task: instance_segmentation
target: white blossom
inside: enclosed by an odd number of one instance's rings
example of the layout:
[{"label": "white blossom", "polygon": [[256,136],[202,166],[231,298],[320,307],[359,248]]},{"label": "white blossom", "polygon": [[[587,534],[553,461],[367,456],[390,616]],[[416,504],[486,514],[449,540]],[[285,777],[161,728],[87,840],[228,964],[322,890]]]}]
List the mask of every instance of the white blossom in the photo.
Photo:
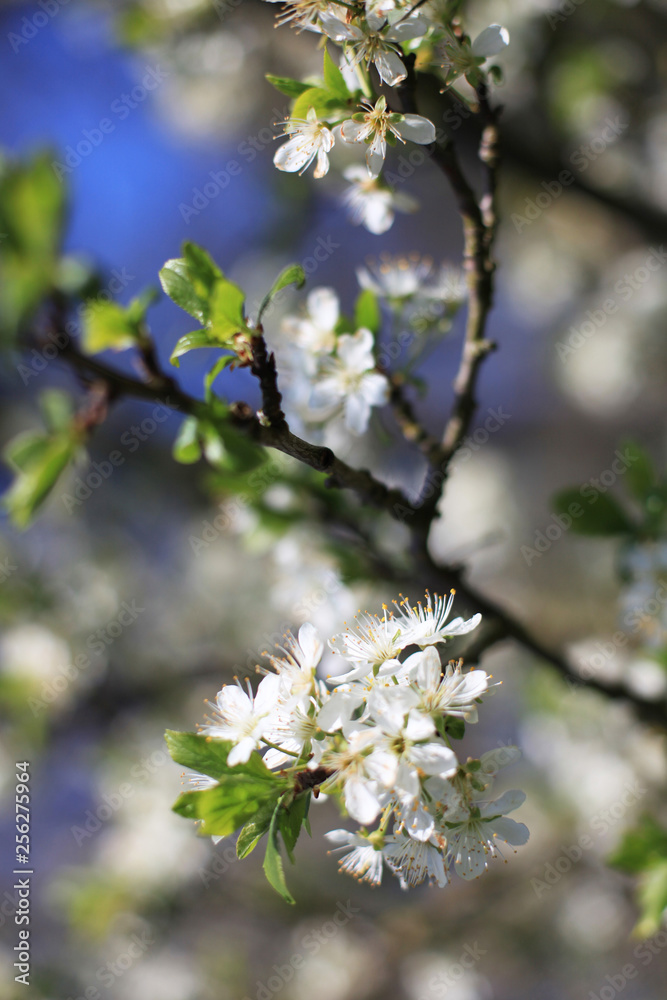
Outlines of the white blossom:
[{"label": "white blossom", "polygon": [[297,28],[320,32],[319,19],[322,14],[327,14],[333,16],[345,16],[345,9],[327,0],[289,0],[285,2],[281,0],[269,0],[269,2],[278,2],[283,3],[283,8],[277,18],[278,25],[291,24]]},{"label": "white blossom", "polygon": [[[355,617],[353,627],[346,627],[345,631],[330,640],[331,649],[340,653],[348,660],[365,668],[365,676],[371,669],[374,664],[381,664],[386,661],[393,661],[405,645],[401,640],[400,632],[385,605],[382,617],[366,612]],[[359,679],[348,674],[336,679],[337,681]]]},{"label": "white blossom", "polygon": [[361,881],[366,881],[373,885],[379,885],[382,879],[384,854],[382,848],[373,844],[368,837],[342,829],[338,829],[326,833],[325,837],[332,843],[339,845],[333,850],[343,850],[347,852],[339,858],[338,864],[340,869]]},{"label": "white blossom", "polygon": [[407,18],[393,25],[384,17],[377,14],[367,14],[363,27],[340,18],[333,14],[325,13],[320,16],[320,24],[325,34],[337,43],[345,43],[353,53],[351,61],[355,63],[365,62],[374,65],[381,80],[390,86],[394,86],[406,78],[407,72],[402,59],[401,43],[426,34],[429,26],[425,21],[417,16]]},{"label": "white blossom", "polygon": [[[442,668],[439,649],[451,635],[468,632],[479,620],[449,619],[453,599],[427,593],[424,605],[411,606],[405,599],[394,601],[395,611],[383,604],[382,614],[359,613],[352,626],[330,639],[330,645],[350,666],[345,673],[326,682],[316,675],[325,646],[311,623],[303,624],[296,638],[288,631],[280,648],[270,656],[270,667],[253,696],[249,683],[247,694],[238,684],[222,687],[203,732],[210,738],[232,742],[227,764],[240,767],[258,750],[268,768],[317,775],[320,791],[339,800],[344,812],[361,826],[358,831],[334,830],[326,836],[342,853],[340,869],[374,885],[381,883],[384,863],[398,876],[403,889],[428,879],[443,887],[448,881],[448,864],[465,880],[483,873],[489,859],[500,853],[499,842],[520,846],[528,839],[527,827],[506,816],[522,804],[525,794],[514,790],[491,802],[488,794],[498,769],[517,760],[518,748],[500,746],[462,765],[450,743],[447,718],[477,719],[477,705],[489,688],[489,677],[482,668],[463,672],[460,661]],[[187,778],[190,785],[204,793],[217,782],[195,773]]]},{"label": "white blossom", "polygon": [[481,615],[477,614],[466,620],[459,618],[448,621],[454,599],[454,591],[447,598],[441,597],[433,600],[427,591],[425,598],[425,607],[419,601],[416,606],[411,606],[405,598],[397,606],[400,612],[397,621],[404,634],[409,636],[409,641],[421,647],[440,643],[451,637],[466,634],[476,628],[481,621]]},{"label": "white blossom", "polygon": [[379,178],[369,176],[367,168],[357,165],[351,165],[342,172],[345,179],[351,182],[342,197],[343,204],[347,207],[352,223],[356,225],[362,225],[373,234],[379,235],[389,230],[393,224],[396,212],[408,213],[415,212],[419,206],[417,200],[405,192],[397,192],[382,183]]},{"label": "white blossom", "polygon": [[473,74],[488,59],[501,53],[509,44],[509,33],[507,29],[497,24],[493,24],[484,29],[474,40],[471,44],[466,41],[461,41],[451,30],[447,35],[440,50],[448,84],[452,82],[461,75]]},{"label": "white blossom", "polygon": [[340,135],[343,140],[350,143],[363,143],[367,145],[366,158],[369,174],[374,177],[381,172],[386,154],[387,143],[393,144],[397,141],[404,142],[408,139],[418,144],[427,145],[434,142],[436,135],[434,125],[427,119],[419,115],[413,114],[404,115],[388,111],[385,96],[380,96],[374,105],[364,98],[360,104],[365,109],[342,123],[340,127]]},{"label": "white blossom", "polygon": [[244,692],[240,685],[225,685],[216,696],[216,704],[212,706],[213,719],[201,729],[207,735],[234,743],[226,761],[229,766],[247,762],[252,752],[259,747],[264,735],[271,725],[271,715],[276,706],[281,681],[276,674],[266,676],[260,683],[254,698],[248,683],[248,693]]},{"label": "white blossom", "polygon": [[483,803],[473,801],[472,805],[463,805],[447,814],[447,827],[448,850],[452,857],[457,874],[464,879],[471,879],[479,876],[487,869],[489,859],[502,854],[498,844],[499,840],[513,846],[520,846],[527,842],[530,833],[525,825],[508,818],[506,814],[517,809],[525,801],[525,792],[514,790],[507,792],[496,801]]},{"label": "white blossom", "polygon": [[335,330],[340,317],[340,310],[338,297],[333,289],[326,287],[313,288],[306,300],[307,313],[305,317],[287,316],[282,323],[282,331],[305,351],[314,354],[328,354],[334,349],[336,341]]},{"label": "white blossom", "polygon": [[366,431],[372,408],[387,403],[389,387],[386,377],[375,370],[375,361],[373,353],[374,338],[369,330],[361,328],[354,334],[342,334],[337,341],[336,354],[325,358],[320,371],[315,380],[310,403],[318,417],[325,420],[342,413],[346,427],[352,434],[361,435]]},{"label": "white blossom", "polygon": [[323,123],[319,121],[314,108],[310,108],[305,119],[289,119],[284,125],[284,134],[293,136],[277,150],[274,156],[274,165],[282,171],[303,173],[317,156],[317,162],[314,175],[317,179],[323,177],[329,170],[328,152],[332,149],[335,139],[333,132]]},{"label": "white blossom", "polygon": [[416,654],[411,658],[416,662],[410,674],[420,694],[420,708],[434,717],[442,717],[446,715],[462,718],[469,722],[477,722],[477,707],[475,702],[487,692],[489,687],[489,678],[484,670],[473,670],[463,674],[460,663],[454,664],[450,662],[443,673],[439,654],[431,645],[420,654]]},{"label": "white blossom", "polygon": [[361,287],[370,290],[380,297],[392,300],[404,300],[421,293],[425,280],[433,273],[433,263],[431,258],[415,255],[394,257],[388,254],[382,254],[378,260],[368,259],[366,266],[357,269],[357,278]]},{"label": "white blossom", "polygon": [[384,855],[388,864],[398,876],[403,889],[420,884],[427,878],[443,888],[447,883],[448,877],[440,844],[434,839],[423,841],[416,840],[400,832],[395,836],[387,839]]}]

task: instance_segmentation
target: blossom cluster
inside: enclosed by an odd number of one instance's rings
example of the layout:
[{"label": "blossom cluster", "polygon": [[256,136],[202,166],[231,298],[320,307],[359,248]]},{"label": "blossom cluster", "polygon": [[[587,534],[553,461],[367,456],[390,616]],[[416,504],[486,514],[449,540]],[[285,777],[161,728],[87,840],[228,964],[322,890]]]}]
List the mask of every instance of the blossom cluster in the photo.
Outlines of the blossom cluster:
[{"label": "blossom cluster", "polygon": [[435,2],[416,6],[402,0],[368,0],[364,3],[342,5],[321,0],[292,0],[284,5],[278,22],[319,34],[342,49],[339,66],[335,66],[326,51],[323,80],[302,83],[284,78],[270,78],[277,87],[296,99],[291,116],[283,126],[288,139],[277,151],[273,160],[278,170],[303,173],[314,162],[314,177],[323,178],[329,170],[329,155],[336,144],[365,147],[366,167],[350,165],[342,173],[351,184],[343,197],[353,221],[378,235],[390,229],[396,212],[412,212],[419,206],[412,196],[395,189],[382,174],[388,146],[410,142],[428,146],[436,141],[436,126],[425,116],[393,110],[384,94],[375,95],[371,67],[380,84],[392,89],[404,83],[408,76],[406,55],[420,56],[420,67],[438,73],[444,86],[450,86],[462,76],[474,87],[480,83],[485,62],[500,53],[509,43],[508,31],[498,24],[488,26],[472,42]]},{"label": "blossom cluster", "polygon": [[[382,348],[375,333],[366,327],[348,323],[342,315],[338,296],[331,287],[316,287],[308,295],[304,314],[284,317],[281,331],[286,344],[283,372],[286,376],[286,401],[294,416],[306,425],[315,426],[340,418],[350,434],[361,435],[366,431],[373,408],[384,405],[389,398],[390,386],[385,370],[390,362],[395,362],[404,345],[411,346],[409,364],[415,365],[430,345],[429,336],[435,341],[448,331],[453,317],[466,295],[465,279],[461,270],[444,264],[436,271],[431,259],[416,255],[409,257],[383,256],[356,270],[361,291],[369,293],[390,310],[395,328],[394,350]],[[386,354],[385,365],[378,362]]]},{"label": "blossom cluster", "polygon": [[489,793],[497,769],[517,759],[516,747],[499,747],[474,760],[460,762],[451,745],[468,723],[477,722],[477,706],[491,688],[491,679],[483,669],[462,670],[462,660],[442,667],[439,649],[452,637],[464,635],[477,627],[482,616],[450,619],[454,595],[445,598],[426,594],[425,602],[412,607],[404,597],[378,614],[360,614],[352,625],[331,639],[328,646],[346,662],[345,672],[324,679],[317,674],[326,648],[313,625],[303,624],[296,638],[289,633],[278,652],[269,656],[270,665],[254,693],[238,684],[222,687],[202,730],[208,737],[232,743],[226,763],[231,766],[245,763],[258,751],[268,768],[290,774],[311,774],[323,792],[337,798],[345,814],[360,826],[353,831],[338,828],[326,835],[342,852],[341,869],[373,884],[379,884],[386,864],[405,888],[429,878],[441,886],[447,882],[450,866],[466,880],[484,873],[489,859],[500,853],[499,841],[518,846],[528,840],[527,828],[506,816],[523,803],[524,793],[512,790],[494,801]]}]

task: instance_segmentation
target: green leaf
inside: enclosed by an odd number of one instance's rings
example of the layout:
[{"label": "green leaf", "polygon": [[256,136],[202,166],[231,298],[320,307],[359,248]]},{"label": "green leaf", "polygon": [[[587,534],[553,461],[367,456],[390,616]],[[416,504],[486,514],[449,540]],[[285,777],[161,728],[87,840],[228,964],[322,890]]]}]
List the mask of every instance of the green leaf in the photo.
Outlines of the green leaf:
[{"label": "green leaf", "polygon": [[17,471],[24,471],[30,464],[35,463],[46,450],[50,443],[50,438],[43,431],[24,431],[6,444],[3,453],[5,460]]},{"label": "green leaf", "polygon": [[66,392],[54,388],[43,391],[39,398],[39,405],[46,425],[49,430],[54,432],[63,431],[69,431],[74,413],[74,409],[71,396]]},{"label": "green leaf", "polygon": [[28,459],[25,445],[21,454],[24,464],[18,475],[4,496],[3,502],[13,522],[20,528],[27,528],[39,507],[43,504],[54,487],[58,479],[73,457],[78,443],[71,434],[60,434],[47,440],[41,448],[34,441]]},{"label": "green leaf", "polygon": [[[574,488],[561,491],[554,497],[553,504],[554,509],[558,514],[567,516],[571,521],[571,528],[576,533],[593,536],[608,536],[634,533],[635,528],[623,509],[614,498],[607,493],[600,493],[587,486],[580,489]],[[590,488],[591,495],[587,495]]]},{"label": "green leaf", "polygon": [[268,769],[258,754],[253,753],[246,763],[229,766],[226,759],[233,747],[232,743],[197,733],[166,730],[165,738],[170,755],[175,762],[187,768],[217,779],[225,775],[244,775],[260,781],[266,782],[284,790],[289,784],[286,779]]},{"label": "green leaf", "polygon": [[84,305],[83,314],[82,345],[85,353],[94,354],[110,349],[118,351],[134,346],[139,338],[138,324],[128,315],[128,311],[118,303],[102,300],[92,300]]},{"label": "green leaf", "polygon": [[667,907],[667,860],[657,863],[648,868],[642,877],[637,895],[641,916],[634,930],[636,936],[649,937],[657,933],[661,926],[663,915]]},{"label": "green leaf", "polygon": [[183,247],[183,254],[187,265],[189,277],[199,295],[203,298],[209,298],[218,280],[225,279],[223,274],[206,250],[193,242],[184,242]]},{"label": "green leaf", "polygon": [[129,319],[138,326],[144,323],[148,309],[159,300],[160,294],[156,288],[152,287],[148,287],[141,292],[138,296],[133,297],[126,308],[127,314]]},{"label": "green leaf", "polygon": [[53,261],[59,252],[66,212],[65,187],[55,174],[53,154],[45,150],[24,163],[6,164],[0,175],[0,229],[5,235],[10,245],[18,251],[46,261]]},{"label": "green leaf", "polygon": [[293,283],[299,289],[305,284],[306,278],[305,272],[301,265],[297,264],[293,264],[286,267],[279,275],[266,295],[261,303],[257,319],[257,324],[261,323],[262,317],[266,309],[272,300],[281,290]]},{"label": "green leaf", "polygon": [[639,501],[644,501],[654,490],[657,484],[657,476],[651,459],[647,452],[631,439],[622,442],[620,447],[628,464],[626,479],[630,490]]},{"label": "green leaf", "polygon": [[42,152],[23,163],[11,163],[0,159],[0,231],[3,235],[0,245],[0,335],[9,342],[13,342],[21,326],[28,321],[41,301],[56,285],[59,267],[59,255],[66,212],[65,186],[58,178],[53,168],[53,153]]},{"label": "green leaf", "polygon": [[288,807],[280,809],[280,829],[289,858],[294,863],[293,852],[299,836],[301,828],[307,814],[311,792],[299,794]]},{"label": "green leaf", "polygon": [[163,290],[178,306],[205,325],[208,317],[208,304],[206,298],[198,292],[189,272],[188,263],[184,258],[168,260],[158,274]]},{"label": "green leaf", "polygon": [[184,817],[201,823],[199,831],[203,836],[228,836],[244,825],[260,810],[276,804],[281,793],[281,789],[268,784],[262,780],[243,773],[222,775],[216,785],[206,789],[183,793],[173,806],[173,811]]},{"label": "green leaf", "polygon": [[291,78],[272,75],[273,74],[265,74],[267,81],[276,89],[280,92],[291,98],[296,98],[309,89],[311,89],[311,85]]},{"label": "green leaf", "polygon": [[239,859],[247,857],[255,848],[259,842],[269,829],[274,811],[274,807],[270,805],[261,808],[254,817],[250,820],[245,825],[239,834],[236,845],[236,852]]},{"label": "green leaf", "polygon": [[445,725],[446,733],[454,739],[463,739],[465,732],[465,724],[464,720],[453,716],[446,717]]},{"label": "green leaf", "polygon": [[282,859],[280,853],[278,839],[278,826],[282,807],[278,805],[273,814],[270,825],[266,852],[263,865],[264,872],[270,884],[287,903],[294,905],[295,901],[289,892],[286,884]]},{"label": "green leaf", "polygon": [[328,118],[331,112],[340,106],[340,101],[328,90],[316,87],[309,87],[296,99],[290,116],[294,119],[306,119],[310,108],[314,108],[318,118]]},{"label": "green leaf", "polygon": [[626,832],[620,844],[608,859],[608,863],[613,867],[634,874],[642,872],[647,866],[667,859],[667,831],[660,827],[650,815],[644,815],[637,827]]},{"label": "green leaf", "polygon": [[342,73],[331,57],[326,47],[324,49],[324,80],[326,87],[340,99],[345,102],[349,99],[350,94]]},{"label": "green leaf", "polygon": [[173,446],[172,452],[174,459],[182,464],[191,464],[197,462],[201,457],[201,447],[199,442],[198,427],[197,419],[193,416],[189,416],[182,423],[178,434]]},{"label": "green leaf", "polygon": [[210,323],[209,328],[211,336],[220,343],[228,343],[238,332],[250,332],[245,320],[244,311],[245,294],[239,286],[225,279],[221,279],[216,284],[211,295],[210,306]]},{"label": "green leaf", "polygon": [[374,292],[369,289],[365,289],[358,295],[355,305],[355,313],[354,320],[356,328],[365,328],[369,330],[374,334],[379,333],[381,322],[381,313],[377,297]]},{"label": "green leaf", "polygon": [[[186,354],[190,351],[196,349],[210,347],[220,347],[219,343],[212,338],[208,330],[204,329],[200,329],[186,334],[179,338],[170,356],[170,362],[176,367],[180,367],[179,358]],[[233,356],[228,359],[233,360]]]}]

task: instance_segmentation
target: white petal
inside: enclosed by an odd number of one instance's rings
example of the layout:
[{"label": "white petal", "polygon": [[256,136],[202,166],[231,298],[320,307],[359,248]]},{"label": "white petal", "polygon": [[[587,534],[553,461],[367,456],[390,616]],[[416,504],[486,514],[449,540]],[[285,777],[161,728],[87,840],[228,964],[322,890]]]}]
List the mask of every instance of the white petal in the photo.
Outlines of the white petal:
[{"label": "white petal", "polygon": [[374,822],[382,809],[377,797],[371,789],[367,780],[361,779],[351,779],[345,783],[344,799],[347,810],[351,817],[361,824],[365,825]]},{"label": "white petal", "polygon": [[321,26],[325,34],[333,40],[338,42],[345,41],[362,40],[363,34],[360,29],[355,26],[345,24],[330,12],[321,12],[319,18]]},{"label": "white petal", "polygon": [[305,622],[299,630],[298,638],[299,645],[305,656],[306,663],[311,670],[320,662],[324,649],[323,644],[315,627],[311,623]]},{"label": "white petal", "polygon": [[278,148],[274,156],[274,164],[278,169],[288,172],[296,172],[306,167],[314,157],[316,151],[311,144],[306,144],[301,136],[295,136]]},{"label": "white petal", "polygon": [[381,80],[390,86],[394,86],[403,80],[407,78],[407,73],[404,63],[398,54],[392,50],[378,52],[373,61]]},{"label": "white petal", "polygon": [[442,676],[442,668],[439,654],[432,645],[422,652],[413,654],[404,662],[411,664],[411,673],[414,668],[414,676],[420,688],[430,692],[437,690]]},{"label": "white petal", "polygon": [[478,842],[468,843],[466,838],[461,838],[455,857],[455,869],[457,874],[462,878],[468,880],[475,878],[483,874],[486,869],[487,861],[487,856],[482,847]]},{"label": "white petal", "polygon": [[251,737],[245,737],[231,750],[227,758],[227,762],[228,766],[232,767],[240,763],[246,763],[249,759],[251,754],[255,747],[255,740]]},{"label": "white petal", "polygon": [[254,701],[254,712],[258,715],[268,714],[274,709],[277,701],[280,684],[280,677],[276,674],[266,674],[258,686]]},{"label": "white petal", "polygon": [[307,298],[307,308],[309,314],[319,328],[325,330],[333,330],[339,320],[339,302],[337,294],[332,288],[324,287],[312,289]]},{"label": "white petal", "polygon": [[400,21],[385,34],[386,39],[392,41],[405,41],[414,38],[423,36],[428,31],[429,27],[427,22],[418,17],[415,17]]},{"label": "white petal", "polygon": [[346,369],[351,372],[362,373],[372,368],[375,363],[373,354],[374,338],[372,332],[364,328],[360,328],[355,334],[345,334],[339,337],[337,352]]},{"label": "white petal", "polygon": [[454,774],[458,766],[458,762],[455,753],[447,747],[436,744],[428,744],[413,747],[410,752],[410,757],[414,764],[427,774],[447,778]]},{"label": "white petal", "polygon": [[[406,739],[415,742],[427,739],[435,733],[435,727],[431,718],[415,711],[411,711],[408,716],[407,722],[404,729]],[[413,748],[416,749],[425,749],[423,748]]]},{"label": "white petal", "polygon": [[343,140],[350,143],[354,142],[363,141],[368,133],[368,126],[366,122],[357,122],[352,119],[348,119],[340,125],[340,134]]},{"label": "white petal", "polygon": [[388,383],[386,377],[378,373],[371,372],[364,376],[361,387],[365,400],[372,406],[384,405],[388,399]]},{"label": "white petal", "polygon": [[[389,230],[393,223],[395,217],[391,202],[391,198],[387,193],[383,192],[368,197],[365,201],[362,212],[362,220],[365,227],[368,231],[376,235],[380,235]],[[366,177],[368,171],[364,170],[364,174]]]},{"label": "white petal", "polygon": [[483,57],[487,58],[498,54],[509,45],[510,37],[507,29],[498,24],[494,24],[484,29],[475,39],[472,45],[472,51],[475,56],[479,58]]},{"label": "white petal", "polygon": [[350,845],[355,844],[355,834],[344,829],[338,829],[324,833],[326,839],[335,844]]},{"label": "white petal", "polygon": [[357,394],[347,396],[345,403],[345,423],[349,431],[356,436],[360,436],[364,434],[367,428],[370,417],[371,408],[362,395]]},{"label": "white petal", "polygon": [[386,145],[383,141],[379,143],[373,143],[367,148],[366,159],[368,171],[371,177],[377,177],[381,172],[384,165],[384,161],[386,150]]},{"label": "white petal", "polygon": [[317,179],[324,177],[328,173],[329,167],[329,159],[326,151],[322,148],[320,148],[317,155],[317,163],[314,172],[314,177]]},{"label": "white petal", "polygon": [[430,144],[434,142],[436,137],[435,125],[427,119],[421,116],[412,114],[404,115],[404,120],[396,125],[395,127],[402,137],[419,144]]},{"label": "white petal", "polygon": [[478,613],[469,619],[465,620],[461,618],[456,619],[446,624],[441,631],[448,636],[451,636],[467,634],[478,626],[482,620],[482,616]]},{"label": "white petal", "polygon": [[252,704],[249,697],[238,685],[230,684],[223,687],[216,697],[217,704],[222,715],[226,717],[230,715],[235,715],[246,716],[252,712]]},{"label": "white petal", "polygon": [[519,823],[507,817],[501,817],[500,819],[493,821],[493,829],[498,838],[513,846],[522,846],[526,844],[529,838],[529,830],[523,823]]},{"label": "white petal", "polygon": [[410,812],[407,817],[404,817],[405,827],[410,836],[418,841],[425,842],[429,840],[433,834],[435,825],[433,817],[419,804],[416,809]]},{"label": "white petal", "polygon": [[525,800],[526,796],[524,792],[520,790],[511,790],[504,793],[499,799],[494,802],[487,803],[481,810],[481,816],[486,817],[504,815],[515,810],[521,806]]},{"label": "white petal", "polygon": [[364,697],[362,691],[335,691],[325,703],[317,717],[317,723],[320,728],[328,732],[333,732],[349,722],[354,711],[363,703]]}]

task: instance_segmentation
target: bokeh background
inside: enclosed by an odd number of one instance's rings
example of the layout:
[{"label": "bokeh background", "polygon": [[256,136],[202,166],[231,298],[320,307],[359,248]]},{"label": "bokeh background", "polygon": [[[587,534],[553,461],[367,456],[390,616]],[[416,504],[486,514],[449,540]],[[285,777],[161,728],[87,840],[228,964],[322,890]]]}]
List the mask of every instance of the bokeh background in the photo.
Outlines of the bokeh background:
[{"label": "bokeh background", "polygon": [[[273,520],[239,504],[201,466],[176,466],[170,454],[180,417],[150,422],[153,406],[123,401],[95,435],[89,452],[98,463],[120,447],[125,463],[70,511],[58,490],[34,526],[23,535],[3,523],[0,664],[0,783],[3,792],[0,993],[9,998],[136,1000],[411,1000],[558,1000],[664,997],[667,935],[660,933],[644,946],[630,935],[637,918],[632,881],[604,861],[643,811],[664,812],[664,737],[639,723],[630,707],[567,685],[514,644],[496,646],[481,661],[504,684],[485,706],[468,751],[515,741],[525,757],[502,782],[529,791],[519,817],[531,828],[530,844],[479,881],[402,893],[394,879],[373,892],[338,873],[321,834],[340,823],[326,801],[312,809],[313,839],[303,838],[289,881],[298,905],[286,908],[262,877],[260,851],[239,865],[231,838],[214,847],[169,811],[181,781],[161,739],[165,728],[193,729],[220,684],[246,672],[285,629],[310,619],[331,635],[351,612],[396,596],[391,583],[366,578],[320,528],[289,516],[295,497],[282,485],[267,491]],[[628,434],[664,466],[667,290],[663,265],[628,293],[619,291],[667,237],[667,5],[661,0],[512,0],[468,4],[471,31],[495,20],[508,26],[513,41],[503,61],[504,147],[497,300],[488,331],[501,347],[482,371],[478,423],[502,407],[503,425],[456,464],[430,545],[440,557],[466,561],[473,583],[511,609],[546,644],[561,647],[598,678],[621,679],[642,698],[665,701],[664,609],[647,605],[667,570],[664,544],[633,545],[563,532],[538,557],[525,554],[553,521],[552,494],[605,473]],[[423,205],[380,238],[351,225],[340,203],[340,172],[316,183],[276,172],[270,124],[287,113],[287,101],[264,81],[265,71],[299,77],[320,67],[313,36],[274,27],[275,7],[253,0],[220,5],[200,0],[146,0],[145,5],[47,0],[41,4],[4,2],[0,10],[0,144],[15,156],[49,146],[62,154],[110,116],[115,129],[64,177],[71,191],[67,249],[92,259],[120,284],[123,303],[150,283],[185,238],[204,244],[228,274],[257,298],[281,265],[310,256],[320,237],[337,245],[309,285],[335,285],[349,312],[357,289],[355,268],[381,252],[422,254],[456,263],[461,253],[460,221],[442,176],[426,161],[405,183]],[[32,986],[14,985],[12,878],[14,759],[31,760],[34,865]],[[2,362],[2,441],[37,422],[35,396],[50,385],[79,390],[77,381],[57,358],[25,380],[18,366],[35,364],[29,351]],[[387,480],[417,488],[422,465],[394,438],[389,417],[366,443],[349,445],[349,460],[369,465]],[[447,411],[461,333],[459,322],[421,371],[429,392],[416,404],[425,422],[437,431]],[[164,298],[150,314],[163,362],[189,321]],[[177,379],[195,394],[210,360],[200,351],[184,360]],[[371,527],[390,556],[406,544],[401,528],[378,516]],[[203,208],[195,195],[232,160],[243,166]],[[244,373],[224,374],[220,392],[257,401]],[[112,109],[150,74],[156,85],[123,116]],[[457,133],[465,162],[472,167],[474,129],[465,122]],[[592,330],[583,324],[610,297],[619,308]],[[556,196],[553,182],[565,168],[578,179]],[[625,628],[629,642],[605,655],[611,633]],[[118,615],[129,605],[131,624],[118,626]]]}]

